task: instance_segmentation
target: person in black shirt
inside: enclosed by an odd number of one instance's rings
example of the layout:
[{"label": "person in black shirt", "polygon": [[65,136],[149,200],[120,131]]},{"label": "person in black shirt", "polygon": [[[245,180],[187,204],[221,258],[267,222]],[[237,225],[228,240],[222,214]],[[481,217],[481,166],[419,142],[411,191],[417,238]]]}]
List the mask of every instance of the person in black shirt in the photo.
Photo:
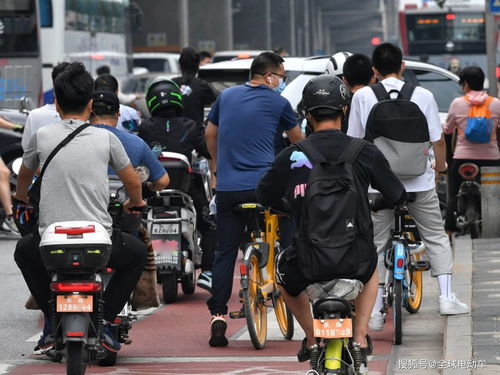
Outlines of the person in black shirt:
[{"label": "person in black shirt", "polygon": [[[349,98],[348,89],[338,77],[330,75],[322,75],[312,79],[304,88],[303,97],[303,104],[307,120],[315,131],[309,138],[310,142],[326,159],[334,161],[338,159],[352,139],[340,131],[341,124]],[[302,205],[312,164],[299,147],[292,145],[281,152],[275,160],[271,168],[262,178],[257,189],[257,197],[263,205],[274,206],[284,198],[290,202],[297,225],[300,223]],[[311,347],[316,344],[313,332],[313,322],[308,297],[304,292],[307,286],[315,282],[302,273],[292,244],[279,258],[277,264],[278,283],[286,303],[306,333],[306,337],[298,354],[298,358],[301,362],[309,359]],[[364,194],[364,199],[368,201],[368,186],[371,185],[382,193],[389,206],[404,201],[406,194],[403,186],[391,170],[387,160],[374,144],[365,143],[353,165],[354,176],[362,190],[358,194]],[[368,355],[371,349],[367,335],[368,323],[377,294],[378,282],[376,249],[374,245],[364,250],[372,254],[371,270],[360,280],[366,285],[356,300],[356,318],[354,330],[354,342],[358,344],[363,354]],[[367,234],[372,239],[367,243],[373,243],[373,231]],[[367,209],[367,205],[357,205],[362,209]],[[370,221],[370,212],[364,215]]]},{"label": "person in black shirt", "polygon": [[184,116],[195,121],[201,128],[204,120],[204,108],[209,106],[215,101],[216,97],[213,91],[208,84],[208,83],[196,77],[199,69],[200,58],[197,52],[192,47],[186,47],[181,52],[179,62],[182,73],[181,77],[172,78],[173,80],[180,88],[183,98],[183,112]]},{"label": "person in black shirt", "polygon": [[[180,153],[186,156],[191,164],[193,149],[202,157],[210,159],[210,155],[207,150],[204,135],[195,121],[183,116],[183,107],[184,101],[179,86],[173,81],[159,77],[151,82],[146,91],[146,99],[151,118],[143,122],[139,128],[138,134],[146,143],[152,147],[156,144],[160,144],[163,151]],[[200,232],[202,237],[200,245],[203,251],[202,262],[202,273],[198,279],[197,285],[211,292],[212,282],[211,272],[216,243],[216,234],[214,221],[211,219],[207,200],[202,182],[198,175],[193,175],[188,194],[193,200],[197,215],[197,228]]]}]

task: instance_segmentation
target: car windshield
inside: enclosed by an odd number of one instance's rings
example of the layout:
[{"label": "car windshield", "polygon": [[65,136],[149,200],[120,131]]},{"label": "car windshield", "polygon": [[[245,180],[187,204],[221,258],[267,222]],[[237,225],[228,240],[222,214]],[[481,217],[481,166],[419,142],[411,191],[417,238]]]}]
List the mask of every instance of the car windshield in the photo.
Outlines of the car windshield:
[{"label": "car windshield", "polygon": [[437,73],[424,70],[413,70],[420,85],[433,93],[439,109],[439,112],[448,112],[452,100],[457,97],[462,96],[463,94],[458,83],[443,75]]},{"label": "car windshield", "polygon": [[161,58],[134,58],[134,67],[142,67],[147,69],[151,72],[160,72],[167,73],[171,72],[171,68],[169,63],[167,59]]},{"label": "car windshield", "polygon": [[[249,79],[249,69],[203,69],[199,71],[199,77],[209,83],[216,91],[219,95],[224,89],[246,83]],[[288,85],[303,72],[299,71],[286,71],[285,74],[287,78],[286,84]]]}]

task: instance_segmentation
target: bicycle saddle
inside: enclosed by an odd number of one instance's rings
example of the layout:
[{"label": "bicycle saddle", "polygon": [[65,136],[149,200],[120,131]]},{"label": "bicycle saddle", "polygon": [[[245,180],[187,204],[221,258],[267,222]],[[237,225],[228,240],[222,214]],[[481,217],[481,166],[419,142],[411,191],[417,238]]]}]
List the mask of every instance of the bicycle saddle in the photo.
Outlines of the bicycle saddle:
[{"label": "bicycle saddle", "polygon": [[251,211],[264,212],[266,208],[262,205],[258,203],[254,202],[247,202],[245,203],[241,203],[235,206],[234,209],[235,212],[247,212]]},{"label": "bicycle saddle", "polygon": [[315,302],[313,306],[313,314],[315,317],[319,316],[323,313],[345,313],[348,315],[352,315],[351,307],[349,302],[343,299],[335,297],[326,297],[328,298],[321,299]]}]

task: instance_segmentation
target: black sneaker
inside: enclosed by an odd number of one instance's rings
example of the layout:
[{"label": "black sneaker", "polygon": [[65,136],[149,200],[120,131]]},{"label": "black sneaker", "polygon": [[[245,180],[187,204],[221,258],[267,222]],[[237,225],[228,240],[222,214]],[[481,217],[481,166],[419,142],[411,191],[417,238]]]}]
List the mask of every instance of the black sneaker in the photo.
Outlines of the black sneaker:
[{"label": "black sneaker", "polygon": [[220,347],[228,345],[228,341],[226,337],[225,338],[225,333],[227,328],[227,324],[225,318],[219,315],[217,315],[212,317],[211,326],[211,336],[209,341],[209,345],[213,347]]},{"label": "black sneaker", "polygon": [[199,275],[197,283],[197,286],[208,291],[208,292],[212,293],[212,272],[210,271],[204,271]]},{"label": "black sneaker", "polygon": [[112,326],[106,323],[103,327],[103,332],[104,336],[102,341],[101,339],[101,345],[106,349],[109,351],[114,352],[118,352],[121,348],[121,346],[114,334]]},{"label": "black sneaker", "polygon": [[54,337],[51,330],[51,325],[47,318],[45,319],[43,331],[42,335],[37,343],[37,344],[33,351],[33,354],[37,355],[41,355],[46,353],[48,351],[53,348],[54,344]]},{"label": "black sneaker", "polygon": [[307,361],[311,359],[311,354],[312,350],[310,346],[309,348],[307,345],[307,338],[304,338],[302,342],[301,347],[298,353],[297,352],[297,357],[299,362],[303,362]]}]

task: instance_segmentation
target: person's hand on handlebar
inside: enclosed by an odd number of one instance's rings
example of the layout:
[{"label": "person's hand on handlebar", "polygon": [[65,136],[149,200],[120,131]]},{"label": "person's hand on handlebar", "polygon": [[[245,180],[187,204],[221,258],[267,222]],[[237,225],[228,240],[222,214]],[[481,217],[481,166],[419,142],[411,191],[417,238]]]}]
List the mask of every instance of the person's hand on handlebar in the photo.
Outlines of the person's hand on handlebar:
[{"label": "person's hand on handlebar", "polygon": [[144,210],[146,206],[146,202],[144,200],[134,201],[127,199],[123,204],[123,208],[125,213],[130,214],[132,214],[136,216],[140,216]]}]

